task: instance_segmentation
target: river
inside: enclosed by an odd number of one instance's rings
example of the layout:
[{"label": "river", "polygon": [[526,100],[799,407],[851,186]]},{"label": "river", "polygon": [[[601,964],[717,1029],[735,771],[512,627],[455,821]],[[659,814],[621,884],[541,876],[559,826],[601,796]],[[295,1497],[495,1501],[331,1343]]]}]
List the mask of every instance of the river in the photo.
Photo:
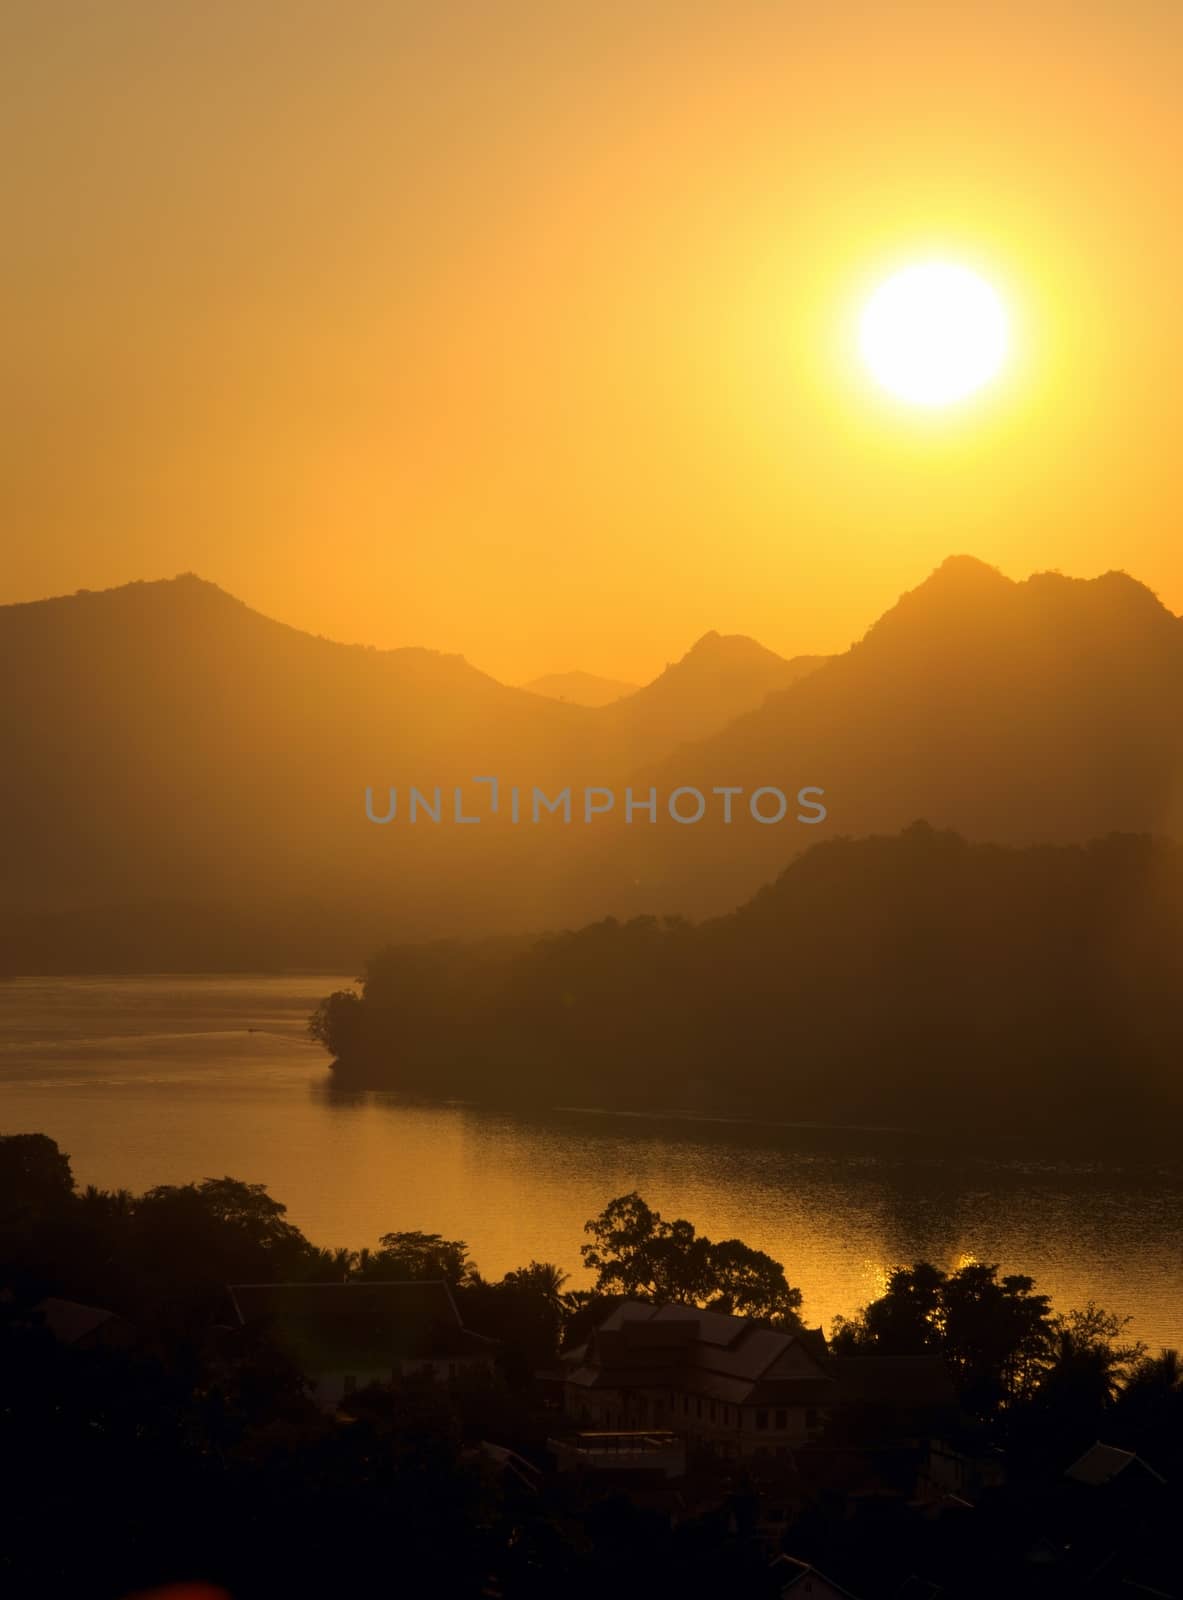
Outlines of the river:
[{"label": "river", "polygon": [[373,1246],[382,1232],[415,1228],[464,1239],[482,1272],[492,1277],[532,1259],[558,1262],[581,1285],[582,1224],[614,1196],[635,1188],[666,1216],[686,1216],[711,1237],[739,1237],[777,1257],[803,1293],[806,1321],[824,1325],[875,1297],[892,1265],[924,1258],[948,1267],[975,1258],[1032,1275],[1061,1309],[1093,1300],[1134,1318],[1132,1331],[1152,1346],[1183,1345],[1183,1162],[1083,1161],[967,1152],[894,1134],[611,1116],[588,1106],[588,1093],[555,1095],[582,1108],[516,1115],[470,1107],[409,1104],[388,1093],[345,1094],[333,1088],[324,1055],[303,1034],[314,1001],[349,979],[304,975],[9,979],[0,983],[0,1132],[46,1132],[69,1154],[77,1182],[134,1189],[224,1175],[265,1183],[308,1237],[323,1245]]}]

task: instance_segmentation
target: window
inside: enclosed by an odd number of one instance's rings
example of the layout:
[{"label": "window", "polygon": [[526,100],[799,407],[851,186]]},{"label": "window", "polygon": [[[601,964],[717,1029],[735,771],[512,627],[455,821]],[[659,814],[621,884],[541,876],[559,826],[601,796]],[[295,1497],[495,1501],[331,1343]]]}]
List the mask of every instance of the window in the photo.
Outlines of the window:
[{"label": "window", "polygon": [[716,1419],[716,1403],[712,1400],[709,1405],[709,1415],[710,1421],[714,1422]]},{"label": "window", "polygon": [[759,1430],[767,1430],[769,1423],[769,1413],[767,1409],[761,1409],[756,1412],[756,1428]]},{"label": "window", "polygon": [[818,1423],[818,1412],[816,1408],[807,1408],[805,1418],[807,1427],[812,1429],[817,1427]]},{"label": "window", "polygon": [[775,1428],[782,1431],[786,1428],[786,1409],[780,1408],[775,1411]]},{"label": "window", "polygon": [[702,1398],[697,1396],[696,1403],[696,1417],[701,1420],[703,1413]]}]

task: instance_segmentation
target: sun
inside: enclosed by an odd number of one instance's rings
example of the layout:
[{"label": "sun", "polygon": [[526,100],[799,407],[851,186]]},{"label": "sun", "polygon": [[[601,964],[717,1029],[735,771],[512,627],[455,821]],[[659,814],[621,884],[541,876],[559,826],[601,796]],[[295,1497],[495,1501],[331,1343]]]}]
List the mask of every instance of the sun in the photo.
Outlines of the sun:
[{"label": "sun", "polygon": [[1000,297],[984,279],[963,266],[940,262],[927,262],[903,268],[880,285],[866,303],[859,323],[859,346],[864,362],[878,383],[904,401],[927,407],[941,407],[971,394],[995,376],[1005,361],[1009,342],[1008,318]]}]

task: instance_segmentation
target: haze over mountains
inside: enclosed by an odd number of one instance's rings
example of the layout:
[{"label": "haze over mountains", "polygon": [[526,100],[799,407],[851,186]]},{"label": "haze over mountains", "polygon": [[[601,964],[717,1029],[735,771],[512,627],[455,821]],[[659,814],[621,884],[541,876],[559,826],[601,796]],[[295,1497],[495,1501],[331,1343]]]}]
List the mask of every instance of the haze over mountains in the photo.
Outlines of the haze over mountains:
[{"label": "haze over mountains", "polygon": [[[0,809],[7,850],[1,966],[25,971],[67,966],[199,966],[219,947],[248,965],[358,961],[381,938],[535,930],[637,911],[715,913],[734,907],[806,845],[837,833],[892,832],[919,817],[974,838],[1013,843],[1080,840],[1117,830],[1183,835],[1183,623],[1124,573],[1083,581],[1046,573],[1017,584],[971,558],[954,558],[909,593],[843,656],[786,661],[747,639],[709,634],[648,687],[598,708],[501,685],[460,658],[421,649],[379,651],[316,638],[262,616],[195,576],[0,608],[0,729],[8,762]],[[700,825],[623,823],[622,807],[584,827],[577,792],[586,784],[667,792],[678,785],[823,787],[829,815],[823,826],[723,824],[712,809]],[[367,822],[363,792],[467,784],[476,775],[576,792],[575,821],[512,827],[505,816],[474,826]]]},{"label": "haze over mountains", "polygon": [[[1118,830],[1183,836],[1183,624],[1144,586],[1119,571],[1086,582],[1047,572],[1017,583],[970,557],[954,557],[901,599],[849,651],[671,760],[657,758],[635,778],[661,786],[778,783],[791,795],[804,783],[824,786],[829,812],[825,833],[893,832],[920,818],[978,840],[1012,843],[1080,841]],[[642,851],[632,829],[622,830],[620,889],[643,871],[652,900],[706,915],[754,890],[784,864],[784,829],[722,827],[709,816],[700,827],[656,829]]]},{"label": "haze over mountains", "polygon": [[[799,669],[748,641],[708,641],[620,706],[597,711],[501,685],[460,658],[421,649],[381,651],[319,639],[262,616],[207,582],[190,576],[0,609],[0,723],[11,774],[0,795],[0,818],[11,849],[3,886],[8,928],[0,961],[26,968],[79,941],[100,946],[107,962],[201,964],[219,948],[218,933],[252,965],[275,937],[278,961],[360,958],[370,941],[390,927],[431,933],[537,922],[546,915],[544,851],[486,830],[475,841],[464,828],[378,829],[364,818],[365,787],[450,788],[479,774],[555,787],[622,781],[640,753],[668,755],[691,733],[716,732]],[[143,911],[106,918],[101,908],[133,905]]]},{"label": "haze over mountains", "polygon": [[591,707],[604,706],[636,692],[640,686],[636,684],[597,676],[582,670],[545,675],[521,686],[528,691],[555,699]]},{"label": "haze over mountains", "polygon": [[387,948],[368,962],[361,1000],[339,993],[321,1007],[318,1032],[343,1083],[479,1101],[594,1104],[652,1112],[693,1109],[701,1113],[1012,1136],[1055,1127],[1110,1143],[1117,1134],[1173,1141],[1183,1100],[1178,1064],[1183,1037],[1183,848],[1128,835],[1072,846],[973,844],[917,822],[894,836],[831,839],[808,850],[750,900],[728,914],[694,924],[682,919],[610,919],[536,941]]}]

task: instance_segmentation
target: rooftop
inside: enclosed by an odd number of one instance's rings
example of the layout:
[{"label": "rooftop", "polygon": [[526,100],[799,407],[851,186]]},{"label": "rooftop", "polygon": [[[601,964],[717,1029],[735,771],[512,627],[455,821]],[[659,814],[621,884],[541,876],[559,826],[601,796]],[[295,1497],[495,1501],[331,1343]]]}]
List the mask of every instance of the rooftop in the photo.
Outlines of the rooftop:
[{"label": "rooftop", "polygon": [[821,1573],[814,1566],[783,1554],[772,1563],[773,1571],[780,1586],[781,1595],[792,1595],[816,1592],[826,1600],[855,1600],[848,1591]]},{"label": "rooftop", "polygon": [[1136,1454],[1098,1441],[1068,1467],[1064,1476],[1074,1482],[1095,1487],[1109,1484],[1134,1467],[1160,1484],[1166,1481]]},{"label": "rooftop", "polygon": [[578,1388],[633,1388],[673,1382],[689,1392],[732,1404],[823,1404],[832,1398],[836,1386],[825,1368],[825,1345],[820,1330],[775,1330],[749,1319],[677,1304],[656,1305],[625,1300],[596,1328],[583,1354],[567,1379]]},{"label": "rooftop", "polygon": [[43,1300],[36,1307],[44,1319],[46,1327],[58,1343],[69,1345],[76,1344],[106,1325],[119,1320],[114,1312],[51,1296]]}]

